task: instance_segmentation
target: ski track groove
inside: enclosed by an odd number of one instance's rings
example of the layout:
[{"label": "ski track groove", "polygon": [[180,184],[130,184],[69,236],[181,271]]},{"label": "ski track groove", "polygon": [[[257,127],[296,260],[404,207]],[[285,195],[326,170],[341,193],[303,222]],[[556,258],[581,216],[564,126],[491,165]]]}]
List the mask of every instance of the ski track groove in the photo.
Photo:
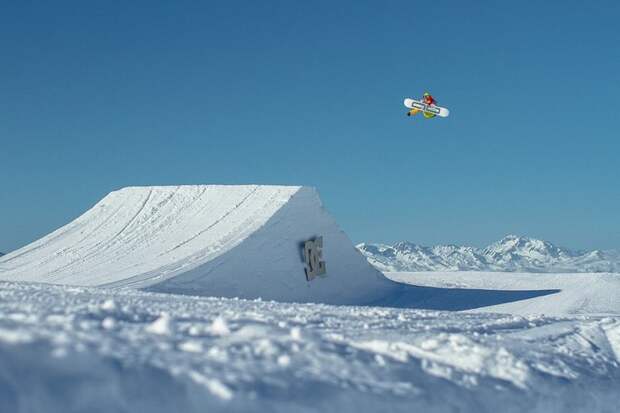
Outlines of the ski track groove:
[{"label": "ski track groove", "polygon": [[[151,196],[152,190],[149,194],[149,199],[144,204],[140,210],[124,228],[114,237],[107,242],[107,247],[102,250],[109,254],[104,254],[104,256],[110,256],[109,260],[100,261],[90,269],[94,269],[104,267],[117,260],[119,256],[116,252],[120,249],[128,255],[140,248],[144,244],[138,241],[144,240],[148,234],[143,234],[139,231],[132,231],[143,235],[138,235],[130,236],[124,239],[124,243],[117,242],[120,237],[121,233],[125,231],[131,225],[138,220],[139,216],[144,215],[147,217],[146,222],[139,224],[139,228],[145,227],[151,229],[151,232],[157,232],[152,230],[153,226],[146,225],[149,223],[156,222],[161,219],[157,213],[146,215],[142,213],[147,206],[149,201],[154,198]],[[174,191],[156,204],[153,208],[156,208],[156,212],[161,211],[174,197],[179,190],[180,186],[176,186]],[[115,270],[121,272],[136,265],[132,265]],[[172,215],[179,210],[173,210],[168,216]]]},{"label": "ski track groove", "polygon": [[[63,237],[66,237],[68,232],[74,231],[75,229],[86,226],[88,222],[86,219],[79,219],[84,217],[80,217],[73,221],[66,226],[59,228],[46,237],[42,238],[39,243],[33,243],[31,248],[27,248],[20,253],[14,256],[7,257],[4,261],[0,257],[0,262],[7,263],[12,261],[26,254],[31,253],[47,246],[53,241]],[[19,268],[23,266],[23,265],[15,267],[15,268]],[[120,210],[119,206],[116,211]],[[87,236],[82,239],[85,239],[89,236]],[[65,229],[62,231],[60,230]]]},{"label": "ski track groove", "polygon": [[[243,228],[247,222],[252,222],[256,216],[260,216],[262,209],[266,208],[276,202],[282,195],[278,192],[271,195],[260,210],[255,211],[227,233],[222,235],[219,241],[218,248],[208,247],[198,251],[194,252],[191,256],[185,257],[183,264],[175,263],[163,266],[158,268],[133,277],[129,280],[123,280],[121,288],[135,288],[140,285],[153,279],[168,275],[165,279],[169,278],[181,269],[188,271],[200,266],[206,258],[212,254],[214,250],[228,250],[229,243],[234,240],[239,228]],[[183,244],[187,244],[208,231],[213,229],[216,225],[221,223],[229,216],[240,209],[255,194],[261,188],[257,185],[232,208],[199,233],[189,239],[184,241]],[[115,281],[110,283],[102,284],[103,287],[113,289],[119,288],[119,282]],[[206,204],[193,215],[199,215],[203,210],[211,207],[211,205]],[[176,247],[158,255],[160,257],[181,247],[176,245]]]},{"label": "ski track groove", "polygon": [[[75,225],[68,224],[68,226],[62,227],[55,231],[57,234],[52,233],[49,239],[42,238],[41,243],[33,248],[25,250],[25,251],[5,261],[10,261],[21,256],[46,247],[54,241],[63,238],[67,238],[71,236],[71,234],[77,231],[81,228],[86,228],[88,223],[88,217],[82,216],[75,220]],[[56,252],[62,251],[64,255],[73,251],[74,246],[79,244],[90,237],[109,222],[122,208],[122,206],[118,206],[112,213],[105,214],[109,215],[98,225],[86,235],[69,247],[66,247],[62,250]],[[33,271],[54,259],[54,256],[50,256],[46,259],[44,258],[34,267]],[[24,262],[24,263],[13,268],[13,270],[20,268],[27,267],[30,262]],[[102,240],[90,248],[95,248],[104,242]]]},{"label": "ski track groove", "polygon": [[55,275],[79,264],[82,265],[87,262],[89,262],[89,259],[94,256],[98,256],[101,251],[109,251],[109,245],[113,243],[116,238],[121,234],[134,222],[144,209],[152,195],[153,192],[151,188],[145,198],[145,199],[138,210],[128,221],[121,230],[116,232],[113,236],[89,248],[90,252],[86,252],[85,254],[80,256],[80,259],[71,261],[65,265],[59,267],[48,273],[49,279],[55,281],[60,280],[64,277],[55,277]]},{"label": "ski track groove", "polygon": [[213,228],[223,221],[234,212],[242,205],[253,195],[258,191],[259,186],[254,186],[250,192],[238,203],[232,208],[210,225],[193,236],[161,254],[158,256],[164,255],[175,250],[192,241]]},{"label": "ski track groove", "polygon": [[[207,247],[189,256],[181,266],[175,263],[173,268],[165,266],[149,271],[134,277],[130,280],[123,280],[123,288],[127,287],[131,288],[149,281],[162,276],[162,274],[173,274],[181,269],[190,270],[200,265],[204,259],[210,256],[214,252],[214,247]],[[193,236],[172,248],[158,255],[159,258],[178,249],[214,228],[232,214],[238,211],[252,196],[256,194],[260,187],[256,184],[236,205],[218,218],[210,225]],[[234,237],[239,228],[243,228],[245,222],[251,221],[251,218],[258,213],[256,212],[247,218],[228,233],[222,236],[219,244],[220,248],[228,244]],[[271,196],[265,205],[269,205],[281,195],[278,193]],[[117,288],[118,282],[113,282],[102,285],[107,288]],[[207,209],[211,206],[207,204],[193,216],[197,215],[205,209]]]},{"label": "ski track groove", "polygon": [[[79,240],[69,247],[62,250],[63,254],[73,253],[76,245],[80,245],[94,234],[96,234],[100,229],[104,227],[111,222],[116,215],[122,210],[122,206],[118,206],[112,213],[105,214],[108,216],[104,220],[87,234]],[[86,253],[93,250],[98,251],[98,247],[104,243],[104,241],[100,241],[95,244],[87,249]],[[45,259],[38,263],[39,267],[43,266],[54,259],[51,255],[46,261]],[[66,237],[71,236],[70,231],[65,231],[64,234]]]},{"label": "ski track groove", "polygon": [[[206,192],[206,188],[203,188],[199,194],[194,197],[191,202],[183,203],[181,209],[173,209],[166,215],[162,217],[151,216],[149,222],[154,223],[162,221],[156,225],[148,226],[148,222],[141,225],[148,228],[150,232],[146,232],[140,237],[134,237],[134,239],[143,238],[148,238],[152,242],[158,241],[157,234],[166,234],[166,228],[170,227],[180,212],[186,209],[190,209],[192,205],[202,198]],[[124,272],[130,269],[144,265],[140,262],[137,262],[118,269],[117,272]],[[142,243],[132,243],[135,245],[130,248],[126,248],[127,252],[125,255],[129,255],[145,244]],[[98,263],[97,267],[108,265],[109,261]],[[163,201],[158,205],[163,207]],[[110,283],[112,286],[114,283]],[[162,256],[163,254],[158,255]]]},{"label": "ski track groove", "polygon": [[[116,233],[108,242],[107,245],[111,244],[134,222],[135,222],[140,215],[144,210],[146,206],[151,198],[153,193],[153,189],[150,189],[144,201],[139,209],[129,221],[123,226],[121,230]],[[178,190],[178,186],[174,193]]]}]

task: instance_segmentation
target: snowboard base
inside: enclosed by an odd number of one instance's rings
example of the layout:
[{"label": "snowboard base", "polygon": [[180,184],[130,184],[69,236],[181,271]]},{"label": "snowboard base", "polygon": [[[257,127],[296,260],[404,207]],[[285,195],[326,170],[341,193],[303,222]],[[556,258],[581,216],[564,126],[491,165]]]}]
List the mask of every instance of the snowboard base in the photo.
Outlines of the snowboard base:
[{"label": "snowboard base", "polygon": [[417,109],[423,112],[441,117],[447,117],[450,113],[448,109],[434,105],[429,105],[421,101],[415,100],[407,97],[404,101],[404,106],[411,109]]}]

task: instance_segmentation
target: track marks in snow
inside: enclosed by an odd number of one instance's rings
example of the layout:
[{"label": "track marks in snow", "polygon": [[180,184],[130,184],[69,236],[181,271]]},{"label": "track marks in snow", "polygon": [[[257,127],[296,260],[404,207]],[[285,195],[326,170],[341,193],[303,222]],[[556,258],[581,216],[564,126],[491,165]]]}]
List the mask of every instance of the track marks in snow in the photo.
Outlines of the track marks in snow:
[{"label": "track marks in snow", "polygon": [[[114,234],[108,242],[109,244],[113,244],[116,239],[129,227],[132,225],[143,212],[152,196],[154,190],[150,189],[147,194],[139,209],[116,234]],[[167,199],[169,200],[177,191],[179,189],[175,189],[169,196]]]},{"label": "track marks in snow", "polygon": [[248,186],[219,186],[132,187],[112,192],[79,218],[38,241],[0,259],[0,266],[3,276],[14,280],[35,281],[84,285],[113,285],[121,283],[131,284],[133,276],[142,281],[163,276],[175,271],[190,269],[220,253],[221,247],[240,242],[269,218],[285,203],[278,201],[290,197],[299,187]]},{"label": "track marks in snow", "polygon": [[242,200],[227,211],[223,215],[218,218],[211,224],[191,237],[175,246],[170,249],[162,254],[163,255],[170,252],[175,250],[187,244],[200,236],[206,232],[209,231],[219,224],[228,217],[235,212],[253,195],[257,192],[259,186],[255,186],[248,194],[244,196]]}]

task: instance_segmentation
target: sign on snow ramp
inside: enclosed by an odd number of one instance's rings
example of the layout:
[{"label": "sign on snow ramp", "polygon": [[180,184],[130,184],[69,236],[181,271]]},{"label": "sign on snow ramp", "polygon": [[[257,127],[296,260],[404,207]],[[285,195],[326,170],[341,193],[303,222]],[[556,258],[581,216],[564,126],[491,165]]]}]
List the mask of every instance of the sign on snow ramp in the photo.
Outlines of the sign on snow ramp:
[{"label": "sign on snow ramp", "polygon": [[[319,302],[337,304],[370,304],[392,294],[395,285],[367,263],[333,219],[323,208],[317,192],[313,188],[280,186],[232,186],[198,185],[166,187],[131,187],[112,192],[77,219],[39,240],[0,258],[0,279],[114,288],[134,288],[152,291],[199,295],[267,299],[295,302]],[[321,251],[311,251],[313,259],[321,258],[326,273],[316,277],[308,277],[308,241],[322,240]]]}]

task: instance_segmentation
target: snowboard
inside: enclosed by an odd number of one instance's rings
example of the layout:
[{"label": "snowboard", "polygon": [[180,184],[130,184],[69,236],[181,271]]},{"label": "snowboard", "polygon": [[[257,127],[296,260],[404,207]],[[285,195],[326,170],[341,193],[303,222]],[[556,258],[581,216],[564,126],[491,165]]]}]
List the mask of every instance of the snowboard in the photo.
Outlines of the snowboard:
[{"label": "snowboard", "polygon": [[407,97],[404,101],[404,106],[411,109],[418,109],[425,113],[432,114],[441,117],[447,117],[449,114],[449,109],[445,108],[434,105],[429,105],[421,101],[415,100]]}]

